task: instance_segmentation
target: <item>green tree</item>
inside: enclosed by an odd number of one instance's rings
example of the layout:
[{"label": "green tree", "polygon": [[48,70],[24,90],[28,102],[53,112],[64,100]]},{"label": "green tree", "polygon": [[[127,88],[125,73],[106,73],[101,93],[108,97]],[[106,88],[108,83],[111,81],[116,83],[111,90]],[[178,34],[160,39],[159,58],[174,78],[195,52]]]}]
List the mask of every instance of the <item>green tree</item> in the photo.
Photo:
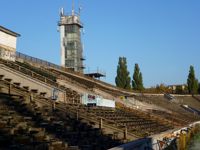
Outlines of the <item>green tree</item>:
[{"label": "green tree", "polygon": [[188,92],[191,94],[197,94],[198,92],[198,81],[195,77],[195,73],[194,68],[191,64],[190,68],[187,81],[188,88]]},{"label": "green tree", "polygon": [[136,62],[133,75],[132,86],[132,88],[135,90],[143,90],[144,88],[143,83],[142,72],[141,74],[139,66]]},{"label": "green tree", "polygon": [[117,75],[115,79],[116,86],[122,88],[126,89],[130,89],[131,87],[130,83],[131,79],[129,75],[129,71],[127,69],[127,62],[125,57],[119,57],[119,60],[117,68]]},{"label": "green tree", "polygon": [[194,94],[198,94],[199,87],[199,83],[197,79],[195,79],[194,87],[195,91],[194,89]]}]

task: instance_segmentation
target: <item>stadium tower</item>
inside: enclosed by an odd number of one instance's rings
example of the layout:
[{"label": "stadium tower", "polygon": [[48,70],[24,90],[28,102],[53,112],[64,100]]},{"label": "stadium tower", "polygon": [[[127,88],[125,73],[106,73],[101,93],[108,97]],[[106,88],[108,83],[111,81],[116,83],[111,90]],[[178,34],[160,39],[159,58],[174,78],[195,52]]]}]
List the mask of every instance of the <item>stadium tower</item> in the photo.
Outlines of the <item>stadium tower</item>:
[{"label": "stadium tower", "polygon": [[64,14],[64,9],[62,8],[60,12],[60,20],[58,24],[59,26],[60,36],[61,56],[61,66],[72,69],[72,70],[83,73],[84,66],[83,65],[83,61],[84,59],[82,53],[83,53],[83,49],[81,39],[81,28],[83,28],[83,26],[80,20],[80,11],[79,9],[79,13],[75,13],[74,8],[74,1],[72,4],[72,10],[71,14]]}]

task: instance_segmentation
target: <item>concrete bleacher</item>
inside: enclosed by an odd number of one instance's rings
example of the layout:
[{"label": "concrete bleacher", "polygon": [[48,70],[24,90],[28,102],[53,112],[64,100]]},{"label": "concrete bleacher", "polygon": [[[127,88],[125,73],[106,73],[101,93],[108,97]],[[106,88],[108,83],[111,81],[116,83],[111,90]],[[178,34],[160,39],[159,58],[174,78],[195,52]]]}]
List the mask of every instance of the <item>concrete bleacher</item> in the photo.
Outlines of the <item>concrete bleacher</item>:
[{"label": "concrete bleacher", "polygon": [[[15,105],[19,105],[19,109],[15,108],[18,112],[22,113],[26,112],[26,119],[32,119],[39,124],[42,128],[46,126],[45,130],[51,132],[52,129],[55,129],[55,125],[61,126],[66,119],[67,114],[68,118],[67,122],[71,122],[76,121],[76,122],[70,125],[74,127],[67,127],[71,131],[74,133],[68,134],[62,137],[60,137],[65,139],[69,137],[73,138],[74,137],[79,137],[79,132],[75,132],[73,128],[80,123],[81,119],[85,120],[85,118],[81,118],[82,114],[83,115],[87,116],[87,121],[90,120],[85,125],[89,124],[90,128],[95,124],[90,124],[96,118],[102,118],[104,123],[103,122],[103,126],[106,130],[114,128],[118,129],[118,132],[110,132],[109,134],[106,132],[102,132],[96,128],[95,131],[105,134],[107,133],[106,140],[111,139],[109,140],[117,140],[119,139],[124,140],[124,136],[119,136],[120,132],[123,133],[125,128],[127,130],[126,132],[134,134],[137,138],[154,134],[158,132],[166,131],[172,127],[160,123],[155,120],[148,118],[143,114],[142,116],[140,112],[128,112],[122,109],[95,108],[92,108],[81,105],[67,104],[62,103],[58,105],[60,105],[65,109],[64,112],[55,111],[55,114],[52,113],[51,108],[52,106],[51,101],[40,98],[36,101],[41,105],[37,106],[33,100],[30,102],[34,102],[33,105],[31,105],[24,103],[15,103]],[[56,131],[57,135],[61,135],[59,134],[64,132],[60,129]],[[76,114],[78,108],[79,114],[78,121]],[[68,142],[69,145],[74,145],[73,139],[72,142]],[[112,145],[109,146],[116,146],[114,145],[120,141],[116,142]],[[92,138],[93,139],[98,139],[99,142],[98,137]],[[101,142],[102,142],[106,139],[103,138]],[[88,136],[88,133],[83,133]],[[91,114],[93,118],[90,118]],[[119,130],[123,128],[123,131]],[[82,139],[78,139],[79,142]],[[67,140],[71,141],[70,138]],[[15,89],[18,90],[22,89]],[[60,120],[53,120],[58,119]],[[99,134],[94,135],[100,135]],[[38,93],[33,93],[36,94]],[[52,125],[53,122],[53,127]],[[79,128],[81,127],[76,127]]]},{"label": "concrete bleacher", "polygon": [[182,105],[187,105],[193,107],[197,109],[200,109],[200,101],[198,100],[198,96],[195,96],[188,95],[184,96],[175,96],[176,98],[177,103],[181,104]]},{"label": "concrete bleacher", "polygon": [[[29,90],[31,90],[39,93],[43,93],[43,95],[49,98],[51,98],[52,94],[52,89],[54,89],[58,90],[58,99],[65,101],[76,103],[80,102],[80,95],[75,91],[69,88],[63,87],[65,86],[60,85],[55,81],[55,77],[47,72],[43,71],[40,69],[30,65],[23,63],[16,63],[3,60],[0,60],[0,65],[1,75],[3,75],[5,79],[9,79],[16,83],[20,86],[24,86]],[[28,86],[25,85],[30,85]]]},{"label": "concrete bleacher", "polygon": [[[37,149],[41,148],[48,149],[78,149],[107,149],[122,143],[117,139],[113,139],[111,135],[107,135],[102,132],[99,128],[94,128],[90,125],[79,120],[67,111],[65,112],[58,109],[52,109],[51,101],[40,98],[40,99],[32,101],[28,101],[22,96],[14,95],[0,94],[0,102],[1,110],[0,117],[3,118],[0,124],[0,126],[7,128],[0,129],[4,134],[0,139],[3,140],[4,138],[6,144],[0,145],[0,148],[13,148]],[[11,123],[16,122],[16,125]],[[12,141],[12,143],[8,142]]]},{"label": "concrete bleacher", "polygon": [[[107,149],[129,141],[167,131],[177,127],[183,126],[200,119],[200,117],[182,108],[181,104],[187,104],[195,109],[200,109],[199,97],[173,97],[173,101],[163,95],[138,95],[131,92],[123,91],[100,81],[95,80],[80,74],[58,68],[48,68],[39,65],[37,66],[23,62],[11,62],[0,60],[0,107],[4,107],[0,111],[0,117],[2,121],[0,123],[0,132],[0,136],[0,141],[4,141],[6,144],[0,145],[0,149],[4,147],[18,150],[21,146],[25,149],[83,149],[87,150],[94,149]],[[88,107],[80,104],[80,100],[81,94],[87,92],[96,93],[104,95],[116,100],[119,104],[116,108],[94,107]],[[145,111],[132,107],[126,107],[127,101],[121,102],[120,96],[128,97],[128,100],[136,100],[141,103],[140,106],[148,107]],[[65,94],[59,98],[63,101],[52,101],[52,88],[58,89]]]},{"label": "concrete bleacher", "polygon": [[[37,117],[31,116],[31,112],[25,109],[26,105],[21,99],[22,98],[17,99],[13,99],[9,96],[0,94],[0,116],[1,120],[0,125],[1,126],[0,130],[1,134],[0,139],[1,140],[0,144],[0,148],[5,149],[40,149],[44,149],[53,148],[55,147],[51,144],[61,141],[59,139],[53,137],[45,131],[45,128],[42,128],[36,125],[36,121]],[[67,148],[65,144],[61,140],[62,144],[62,148]],[[32,105],[32,109],[35,110],[36,106]]]},{"label": "concrete bleacher", "polygon": [[75,109],[78,109],[81,114],[85,114],[88,116],[92,115],[96,116],[95,118],[103,119],[104,123],[110,124],[111,125],[117,128],[121,128],[123,129],[127,128],[127,131],[137,136],[138,137],[142,137],[147,136],[168,130],[173,128],[174,127],[170,125],[165,123],[160,122],[157,120],[152,118],[146,114],[140,112],[135,110],[128,111],[125,109],[121,108],[111,109],[112,108],[92,107],[80,106]]},{"label": "concrete bleacher", "polygon": [[[163,96],[165,95],[142,95],[138,96],[135,96],[136,99],[152,104],[157,105],[168,110],[169,111],[168,113],[163,111],[151,111],[150,109],[150,113],[153,113],[159,115],[159,116],[164,118],[168,118],[169,121],[172,121],[177,120],[177,124],[178,123],[181,125],[189,124],[190,123],[196,121],[200,119],[199,116],[195,115],[192,113],[190,113],[181,107],[181,103],[179,103],[177,102],[178,98],[176,96],[175,99],[177,100],[170,101]],[[191,95],[190,98],[191,100]],[[177,118],[174,118],[175,117]]]}]

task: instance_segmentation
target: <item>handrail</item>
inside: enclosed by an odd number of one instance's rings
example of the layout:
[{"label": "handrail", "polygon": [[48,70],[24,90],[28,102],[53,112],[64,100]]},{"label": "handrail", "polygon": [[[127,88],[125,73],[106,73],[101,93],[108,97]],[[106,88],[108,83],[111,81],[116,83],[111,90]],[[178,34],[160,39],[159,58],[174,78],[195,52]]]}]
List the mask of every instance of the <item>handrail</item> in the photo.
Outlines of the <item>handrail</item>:
[{"label": "handrail", "polygon": [[47,66],[61,69],[61,66],[57,65],[53,63],[51,63],[47,61],[37,58],[24,54],[20,52],[17,52],[16,50],[16,54],[15,57],[16,55],[16,60],[18,60],[22,59],[29,62],[38,63],[42,65],[43,65]]},{"label": "handrail", "polygon": [[18,65],[14,63],[6,61],[4,61],[0,60],[0,63],[6,64],[6,66],[8,66],[10,68],[20,72],[21,73],[26,74],[24,75],[28,75],[32,77],[48,84],[52,86],[52,85],[58,88],[62,89],[63,88],[56,83],[56,82],[41,75],[32,71],[32,70],[26,68]]}]

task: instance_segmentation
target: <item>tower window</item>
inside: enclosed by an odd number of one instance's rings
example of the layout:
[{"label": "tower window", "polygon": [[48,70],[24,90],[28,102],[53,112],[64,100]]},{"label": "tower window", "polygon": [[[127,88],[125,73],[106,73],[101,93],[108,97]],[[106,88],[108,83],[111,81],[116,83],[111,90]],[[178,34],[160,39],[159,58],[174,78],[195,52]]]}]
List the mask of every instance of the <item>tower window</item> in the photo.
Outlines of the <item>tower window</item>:
[{"label": "tower window", "polygon": [[74,60],[67,60],[65,61],[66,65],[66,66],[70,67],[74,67],[75,63],[74,65]]},{"label": "tower window", "polygon": [[67,25],[65,28],[65,32],[66,34],[69,33],[79,33],[79,27],[76,25]]},{"label": "tower window", "polygon": [[77,45],[76,47],[76,42],[72,41],[71,42],[67,42],[67,49],[69,50],[76,49]]}]

